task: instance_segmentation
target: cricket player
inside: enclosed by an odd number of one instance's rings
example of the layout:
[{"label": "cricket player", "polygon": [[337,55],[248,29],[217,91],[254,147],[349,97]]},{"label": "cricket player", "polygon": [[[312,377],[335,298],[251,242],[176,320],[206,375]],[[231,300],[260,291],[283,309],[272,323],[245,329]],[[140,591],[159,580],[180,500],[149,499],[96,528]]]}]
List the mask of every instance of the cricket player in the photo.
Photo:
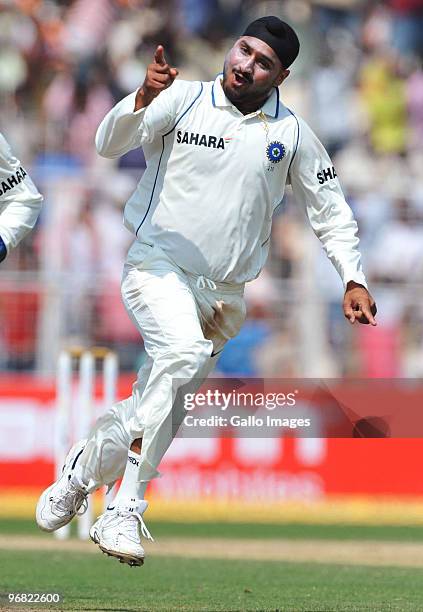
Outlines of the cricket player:
[{"label": "cricket player", "polygon": [[9,145],[3,135],[0,132],[0,263],[6,258],[12,248],[16,247],[21,240],[33,229],[41,209],[43,199],[25,170],[21,165],[19,160],[14,156]]},{"label": "cricket player", "polygon": [[93,525],[90,535],[103,551],[131,565],[142,565],[145,556],[140,537],[151,538],[142,516],[148,505],[143,496],[149,481],[159,475],[157,468],[185,414],[180,390],[195,392],[213,368],[227,340],[237,334],[245,320],[244,285],[259,275],[268,255],[273,211],[281,201],[286,183],[291,185],[298,205],[304,207],[315,232],[342,279],[345,290],[343,308],[348,321],[374,325],[375,303],[367,290],[358,248],[357,225],[341,190],[336,172],[325,150],[306,123],[281,103],[278,88],[289,75],[289,67],[299,53],[299,40],[291,27],[275,17],[265,17],[252,22],[226,55],[223,72],[213,82],[189,82],[177,79],[178,71],[167,64],[163,46],[158,46],[142,86],[117,104],[103,120],[96,134],[96,146],[100,155],[114,159],[141,145],[147,161],[147,169],[125,208],[125,225],[135,236],[125,264],[121,291],[128,313],[142,335],[148,359],[139,372],[131,397],[118,403],[97,421],[88,439],[77,443],[69,452],[61,478],[41,495],[37,508],[37,522],[42,529],[50,532],[69,522],[84,507],[87,494],[124,476],[115,500]]}]

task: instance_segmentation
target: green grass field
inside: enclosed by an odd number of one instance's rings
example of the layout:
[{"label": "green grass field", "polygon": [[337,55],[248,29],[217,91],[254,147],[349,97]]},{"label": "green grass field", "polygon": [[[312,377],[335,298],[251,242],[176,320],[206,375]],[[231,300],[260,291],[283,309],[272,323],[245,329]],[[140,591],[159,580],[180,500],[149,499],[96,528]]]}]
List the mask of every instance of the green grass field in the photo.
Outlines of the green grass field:
[{"label": "green grass field", "polygon": [[[195,537],[254,538],[320,539],[337,540],[393,540],[414,542],[418,541],[423,543],[423,525],[383,525],[379,526],[367,525],[343,525],[290,523],[286,524],[258,524],[221,522],[217,523],[210,522],[206,523],[156,522],[149,520],[148,525],[155,537],[159,538],[165,536]],[[42,533],[36,526],[35,521],[21,519],[0,519],[0,534],[10,534],[37,535],[41,537],[50,538],[50,536]],[[76,524],[72,523],[72,528]]]},{"label": "green grass field", "polygon": [[[143,568],[130,568],[100,554],[42,550],[43,544],[52,536],[40,534],[40,550],[0,550],[2,609],[13,610],[47,609],[43,606],[9,606],[3,595],[9,592],[58,592],[62,598],[62,603],[46,607],[53,610],[112,610],[116,612],[179,610],[201,611],[276,610],[296,611],[423,610],[423,568],[379,567],[317,563],[293,563],[270,561],[202,559],[185,558],[181,548],[181,557],[149,557]],[[289,538],[295,547],[295,539],[356,540],[423,541],[423,529],[403,527],[381,528],[349,526],[270,525],[184,524],[149,523],[151,530],[157,539],[173,536],[185,538],[206,537],[225,537],[230,547],[232,538]],[[32,522],[26,521],[1,521],[0,533],[4,535],[22,534],[27,539],[38,533]]]}]

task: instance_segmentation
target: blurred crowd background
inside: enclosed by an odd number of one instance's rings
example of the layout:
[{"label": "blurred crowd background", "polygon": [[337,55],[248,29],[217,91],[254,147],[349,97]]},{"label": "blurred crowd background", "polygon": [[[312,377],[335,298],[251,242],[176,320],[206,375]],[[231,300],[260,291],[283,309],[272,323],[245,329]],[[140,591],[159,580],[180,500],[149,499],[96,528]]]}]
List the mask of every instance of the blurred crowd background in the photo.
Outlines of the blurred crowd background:
[{"label": "blurred crowd background", "polygon": [[133,237],[122,227],[122,208],[146,166],[141,151],[135,151],[116,161],[100,159],[92,144],[98,123],[114,103],[140,85],[158,42],[164,45],[169,62],[179,68],[180,78],[210,80],[221,71],[225,54],[249,20],[271,13],[291,23],[300,36],[301,52],[280,92],[283,102],[307,120],[328,149],[347,198],[359,223],[364,266],[379,309],[378,328],[351,326],[344,319],[341,307],[343,288],[307,224],[303,213],[288,191],[274,219],[271,256],[263,274],[246,289],[249,317],[239,336],[228,344],[217,367],[225,375],[288,377],[421,377],[423,371],[423,0],[329,0],[325,2],[300,0],[0,0],[0,128],[44,195],[45,205],[36,229],[0,268],[0,366],[2,370],[35,371],[46,376],[53,372],[58,351],[62,346],[104,344],[118,350],[123,369],[135,369],[144,357],[142,344],[120,301],[120,276],[125,255]]}]

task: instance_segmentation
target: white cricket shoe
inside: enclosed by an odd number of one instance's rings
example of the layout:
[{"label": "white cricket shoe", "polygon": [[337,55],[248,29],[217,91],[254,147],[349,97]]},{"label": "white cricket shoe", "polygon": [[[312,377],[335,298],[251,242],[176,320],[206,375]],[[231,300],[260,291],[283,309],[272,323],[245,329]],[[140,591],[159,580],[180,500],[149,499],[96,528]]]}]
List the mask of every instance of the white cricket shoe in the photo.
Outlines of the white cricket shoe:
[{"label": "white cricket shoe", "polygon": [[148,502],[144,500],[137,500],[131,499],[117,504],[115,508],[107,509],[105,513],[100,516],[90,529],[90,536],[94,543],[98,544],[99,548],[108,555],[118,558],[121,563],[125,563],[131,566],[140,566],[144,563],[145,551],[141,544],[141,534],[147,539],[154,541],[143,520],[142,515],[148,507]]},{"label": "white cricket shoe", "polygon": [[[69,523],[76,514],[83,514],[87,508],[87,493],[86,488],[75,483],[72,479],[74,473],[76,462],[85,447],[86,440],[81,440],[74,445],[70,450],[65,460],[60,478],[43,492],[38,501],[36,509],[36,521],[40,529],[49,532],[54,531]],[[78,512],[82,506],[82,512]]]}]

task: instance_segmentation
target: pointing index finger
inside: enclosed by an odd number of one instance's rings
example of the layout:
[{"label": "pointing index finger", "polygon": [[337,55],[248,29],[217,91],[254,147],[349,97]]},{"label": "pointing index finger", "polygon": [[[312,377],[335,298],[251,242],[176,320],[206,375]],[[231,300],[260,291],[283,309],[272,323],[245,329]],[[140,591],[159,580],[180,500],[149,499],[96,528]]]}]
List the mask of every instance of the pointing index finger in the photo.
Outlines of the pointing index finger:
[{"label": "pointing index finger", "polygon": [[163,66],[167,63],[166,62],[164,54],[164,47],[161,45],[159,45],[156,50],[154,58],[155,62],[160,65]]}]

